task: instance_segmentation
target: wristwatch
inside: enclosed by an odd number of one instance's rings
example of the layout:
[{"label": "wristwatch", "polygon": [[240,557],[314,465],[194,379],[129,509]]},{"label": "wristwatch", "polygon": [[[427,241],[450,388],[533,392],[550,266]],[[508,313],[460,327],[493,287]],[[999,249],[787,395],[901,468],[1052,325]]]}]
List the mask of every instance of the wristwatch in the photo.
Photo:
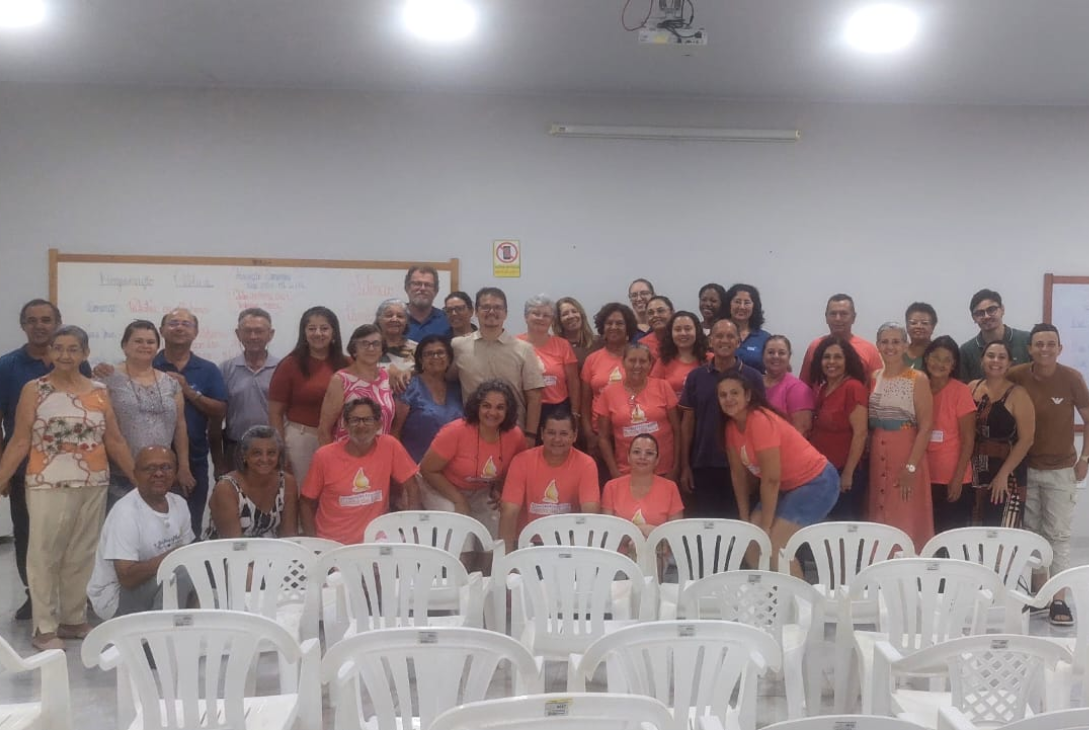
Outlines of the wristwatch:
[{"label": "wristwatch", "polygon": [[916,473],[917,468],[914,464],[907,463],[904,468],[907,472],[912,474]]}]

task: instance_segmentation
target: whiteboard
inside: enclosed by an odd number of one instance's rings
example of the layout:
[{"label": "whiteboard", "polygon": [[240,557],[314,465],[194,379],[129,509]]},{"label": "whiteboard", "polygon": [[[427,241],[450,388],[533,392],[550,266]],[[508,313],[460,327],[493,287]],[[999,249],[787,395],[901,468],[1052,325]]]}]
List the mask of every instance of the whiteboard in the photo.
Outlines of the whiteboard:
[{"label": "whiteboard", "polygon": [[[1061,363],[1076,369],[1089,381],[1089,277],[1055,276],[1049,274],[1045,278],[1045,320],[1058,328],[1063,350],[1058,358]],[[1075,412],[1076,424],[1081,425],[1080,413]]]},{"label": "whiteboard", "polygon": [[[125,327],[135,319],[148,319],[158,325],[163,315],[179,306],[191,310],[199,319],[199,332],[192,351],[218,364],[242,352],[235,333],[239,311],[256,306],[270,312],[276,332],[269,351],[281,357],[291,351],[297,338],[299,320],[304,310],[317,305],[327,306],[337,314],[345,344],[354,327],[374,321],[376,308],[383,300],[394,297],[405,299],[404,276],[411,262],[339,261],[201,257],[197,258],[66,254],[50,251],[50,299],[60,308],[65,323],[79,325],[89,333],[92,363],[122,360],[120,341]],[[440,276],[438,302],[458,285],[458,259],[443,262],[414,262],[435,267]]]}]

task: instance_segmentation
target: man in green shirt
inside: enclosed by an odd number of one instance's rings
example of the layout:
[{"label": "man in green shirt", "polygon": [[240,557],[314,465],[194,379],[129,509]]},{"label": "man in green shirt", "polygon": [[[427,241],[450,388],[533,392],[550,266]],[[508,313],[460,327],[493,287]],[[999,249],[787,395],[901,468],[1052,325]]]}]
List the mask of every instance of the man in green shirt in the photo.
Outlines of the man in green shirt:
[{"label": "man in green shirt", "polygon": [[960,345],[960,379],[966,383],[983,377],[981,361],[983,349],[990,342],[1001,340],[1006,341],[1010,348],[1012,356],[1011,366],[1030,362],[1029,345],[1030,338],[1028,332],[1012,328],[1003,324],[1004,310],[1001,295],[994,290],[982,289],[974,294],[970,301],[971,316],[979,328],[979,334]]}]

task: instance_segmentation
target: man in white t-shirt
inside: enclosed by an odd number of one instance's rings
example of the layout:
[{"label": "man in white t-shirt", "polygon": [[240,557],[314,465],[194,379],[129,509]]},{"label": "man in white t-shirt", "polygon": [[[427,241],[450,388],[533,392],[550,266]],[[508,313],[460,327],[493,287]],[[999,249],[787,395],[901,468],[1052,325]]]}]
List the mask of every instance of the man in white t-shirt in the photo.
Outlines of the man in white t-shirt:
[{"label": "man in white t-shirt", "polygon": [[[161,609],[163,604],[162,589],[155,577],[164,557],[176,548],[194,542],[188,505],[183,497],[170,493],[177,467],[175,454],[166,446],[147,446],[138,453],[135,459],[137,488],[121,498],[107,516],[101,532],[94,568],[87,592],[95,613],[103,619],[149,610]],[[179,605],[185,606],[193,587],[184,574],[178,581]]]}]

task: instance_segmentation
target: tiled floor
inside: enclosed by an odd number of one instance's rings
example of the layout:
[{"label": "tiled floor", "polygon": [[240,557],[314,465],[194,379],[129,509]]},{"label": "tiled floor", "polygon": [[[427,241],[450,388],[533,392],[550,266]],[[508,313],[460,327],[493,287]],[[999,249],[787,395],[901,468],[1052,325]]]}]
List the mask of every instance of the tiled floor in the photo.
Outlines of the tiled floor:
[{"label": "tiled floor", "polygon": [[[78,730],[106,730],[116,727],[116,701],[115,676],[101,671],[84,669],[79,655],[78,642],[69,642],[68,659],[73,710]],[[16,622],[12,615],[23,599],[23,591],[14,567],[13,548],[10,541],[0,545],[0,621],[0,633],[24,656],[33,653],[29,641],[30,622]],[[758,712],[758,724],[762,726],[786,718],[781,686],[770,685],[767,689],[769,693]],[[31,681],[0,677],[0,703],[29,696],[33,691]],[[1081,533],[1074,540],[1074,564],[1089,564],[1089,535]],[[1053,635],[1073,636],[1073,630],[1053,630],[1042,617],[1033,617],[1030,632],[1039,635]],[[1082,491],[1074,523],[1076,527],[1089,524],[1089,495]],[[566,671],[556,664],[548,670],[549,690],[562,690]],[[332,716],[326,702],[325,728],[333,728]],[[825,711],[831,711],[831,696],[824,696]]]}]

